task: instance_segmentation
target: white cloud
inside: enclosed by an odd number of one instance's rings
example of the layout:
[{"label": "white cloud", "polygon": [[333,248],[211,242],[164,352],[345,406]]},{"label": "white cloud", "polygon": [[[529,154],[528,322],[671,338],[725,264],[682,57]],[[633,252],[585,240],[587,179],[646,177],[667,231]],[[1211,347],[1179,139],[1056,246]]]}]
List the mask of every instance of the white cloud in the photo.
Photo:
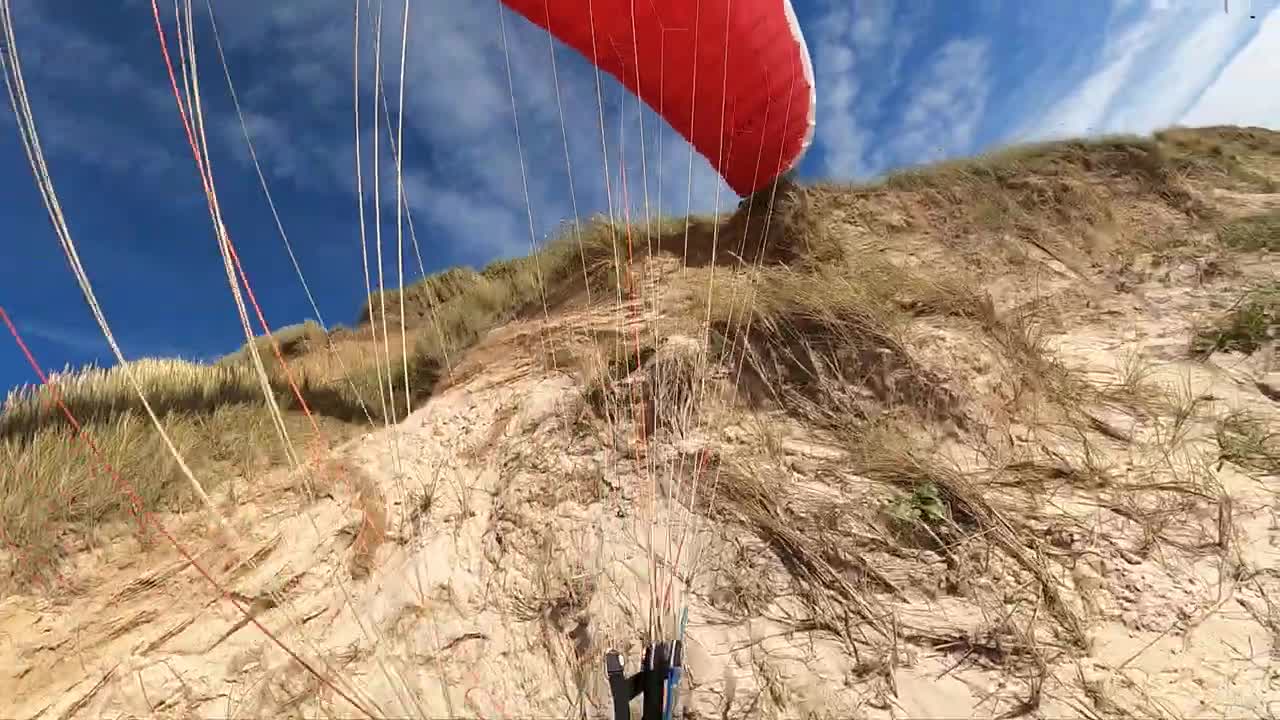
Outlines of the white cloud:
[{"label": "white cloud", "polygon": [[96,328],[82,328],[31,320],[27,319],[18,324],[19,331],[26,336],[35,337],[81,354],[107,354],[111,351],[100,330]]},{"label": "white cloud", "polygon": [[990,88],[988,82],[988,42],[984,39],[967,38],[950,41],[936,51],[924,76],[911,87],[900,127],[884,153],[877,153],[878,165],[882,167],[903,162],[917,163],[938,160],[959,153],[967,152],[974,140],[979,124],[983,117]]},{"label": "white cloud", "polygon": [[[503,12],[508,44],[504,52],[497,3],[463,4],[434,2],[411,4],[405,70],[405,193],[421,238],[428,224],[473,254],[526,252],[529,238],[527,213],[532,206],[538,238],[574,214],[565,157],[567,141],[579,214],[586,215],[620,207],[619,123],[625,121],[626,170],[633,212],[644,208],[642,176],[647,174],[650,208],[679,212],[712,208],[717,186],[723,189],[721,206],[737,202],[704,158],[695,155],[691,180],[687,144],[652,111],[644,110],[644,154],[641,158],[638,102],[609,77],[602,76],[603,108],[598,100],[595,70],[580,55],[556,43],[556,78],[553,74],[548,34],[512,12]],[[336,96],[351,101],[352,17],[328,0],[298,1],[274,4],[252,30],[223,31],[228,47],[239,47],[307,29],[322,39],[304,46],[283,40],[288,66],[248,91],[239,88],[246,73],[231,72],[249,116],[253,140],[270,176],[298,183],[318,176],[342,191],[354,191],[354,147],[348,136],[329,135],[324,157],[315,157],[299,144],[319,145],[303,128],[283,121],[323,112]],[[374,12],[361,5],[362,149],[366,191],[371,191]],[[397,114],[402,4],[386,3],[382,31],[383,80],[394,121]],[[385,126],[379,139],[384,222],[394,222],[395,185]],[[238,27],[255,23],[249,3],[234,0],[229,11]],[[520,141],[518,145],[512,115],[513,88],[519,115]],[[281,106],[278,98],[291,96],[306,102]],[[601,114],[609,147],[601,149]],[[231,25],[218,6],[220,29]],[[507,61],[515,80],[508,81]]]},{"label": "white cloud", "polygon": [[[56,153],[72,156],[78,160],[121,173],[139,173],[150,178],[169,178],[176,172],[188,172],[188,166],[182,164],[183,158],[172,148],[158,143],[142,129],[111,122],[95,116],[78,107],[69,108],[63,103],[44,96],[34,96],[31,100],[37,120],[37,127],[43,147]],[[178,139],[181,133],[175,132],[173,139]],[[192,183],[197,182],[191,172]]]},{"label": "white cloud", "polygon": [[[118,116],[126,113],[176,120],[176,105],[166,83],[159,86],[130,64],[112,42],[69,25],[51,14],[43,3],[18,0],[14,10],[16,47],[43,146],[53,154],[62,154],[121,173],[138,172],[150,177],[163,176],[181,167],[179,163],[184,146],[174,147],[156,141],[156,134],[150,128],[119,121]],[[181,132],[173,126],[174,138]]]},{"label": "white cloud", "polygon": [[1256,21],[1263,23],[1258,33],[1243,50],[1239,52],[1223,70],[1221,74],[1179,121],[1180,124],[1195,126],[1226,124],[1260,126],[1280,129],[1280,93],[1272,90],[1280,78],[1280,12],[1272,12]]},{"label": "white cloud", "polygon": [[[14,323],[25,338],[37,338],[83,356],[95,356],[114,365],[109,346],[100,329],[95,326],[74,324],[61,321],[45,320],[28,315]],[[118,342],[127,357],[178,357],[186,354],[178,343],[169,342],[167,338],[149,335],[145,337],[130,333],[122,335],[114,328]]]},{"label": "white cloud", "polygon": [[1047,112],[1030,117],[1014,135],[1018,139],[1062,137],[1109,132],[1146,133],[1177,122],[1215,82],[1224,64],[1247,42],[1257,23],[1242,12],[1226,13],[1212,3],[1182,3],[1175,6],[1142,9],[1134,19],[1133,13],[1113,11],[1101,53],[1073,90],[1048,107]]},{"label": "white cloud", "polygon": [[[418,217],[425,216],[435,225],[444,230],[443,237],[466,243],[469,247],[469,253],[482,257],[504,257],[529,253],[529,232],[526,216],[519,215],[517,210],[524,210],[473,192],[465,192],[432,182],[417,172],[404,177],[404,190],[410,210]],[[441,250],[431,246],[441,240],[440,234],[418,232],[421,253],[426,257]],[[384,221],[394,225],[394,215],[384,215]]]},{"label": "white cloud", "polygon": [[[896,165],[923,162],[945,154],[968,151],[981,123],[988,93],[989,39],[967,35],[938,39],[938,30],[951,30],[930,25],[934,17],[946,9],[943,4],[874,0],[852,4],[838,0],[822,0],[817,3],[818,17],[806,30],[813,53],[818,91],[818,126],[816,147],[827,174],[848,178],[872,176]],[[996,14],[998,1],[971,5],[971,14],[985,19]]]},{"label": "white cloud", "polygon": [[[731,211],[737,200],[706,161],[662,120],[606,74],[597,95],[597,73],[585,58],[555,42],[556,78],[552,72],[552,44],[546,32],[495,3],[433,2],[411,3],[405,71],[405,191],[420,237],[464,248],[470,261],[527,250],[530,207],[539,240],[570,216],[622,210],[622,173],[626,175],[630,214],[713,210]],[[304,191],[354,193],[356,173],[351,111],[353,66],[360,70],[363,171],[368,202],[372,202],[374,14],[381,2],[361,2],[360,59],[354,66],[352,9],[349,0],[223,0],[215,5],[218,25],[250,137],[274,193],[279,182]],[[128,172],[145,163],[153,171],[190,173],[191,166],[162,64],[143,65],[134,49],[157,61],[148,2],[133,1],[126,10],[136,21],[147,23],[148,35],[130,46],[95,30],[73,31],[27,12],[42,24],[19,35],[32,40],[28,68],[37,64],[59,96],[82,101],[94,89],[135,110],[107,118],[82,105],[48,107],[40,114],[49,144],[117,172]],[[219,184],[257,184],[238,118],[230,105],[203,2],[194,3],[205,111]],[[402,3],[386,1],[382,32],[383,79],[392,113],[397,112]],[[394,167],[384,126],[379,129],[383,223],[395,223]],[[168,127],[174,135],[159,143],[138,122]],[[248,232],[233,206],[226,217],[234,233]],[[107,71],[105,77],[84,74],[84,57]],[[163,16],[171,51],[177,47],[172,16]],[[77,59],[57,50],[60,34],[76,49]],[[521,131],[518,145],[512,115],[513,93]],[[875,26],[862,22],[854,34],[873,36]],[[507,35],[505,51],[498,22],[501,12]],[[566,144],[574,187],[566,170]]]},{"label": "white cloud", "polygon": [[[1043,17],[993,2],[976,5],[964,30],[937,20],[945,6],[889,0],[813,0],[805,28],[817,75],[818,127],[813,153],[827,175],[859,178],[894,166],[971,153],[978,143],[1122,130],[1144,131],[1181,121],[1280,123],[1276,94],[1258,90],[1273,83],[1280,56],[1280,31],[1274,18],[1248,43],[1256,24],[1241,13],[1223,14],[1216,3],[1174,3],[1160,10],[1152,0],[1116,0],[1096,20],[1107,23],[1103,45],[1093,54],[1058,34]],[[567,139],[579,215],[620,208],[620,138],[626,141],[625,160],[631,210],[638,215],[646,201],[669,213],[699,211],[712,209],[718,190],[724,211],[737,202],[704,158],[695,154],[689,178],[689,145],[646,108],[642,162],[637,100],[606,76],[600,108],[593,69],[584,58],[556,43],[558,86],[553,78],[548,34],[511,12],[503,14],[509,48],[503,53],[498,4],[432,1],[411,3],[405,86],[406,192],[421,239],[464,246],[477,262],[485,255],[523,252],[528,246],[525,183],[539,239],[573,212],[562,137]],[[351,0],[220,0],[215,7],[249,129],[269,178],[303,189],[355,193],[352,123],[353,28]],[[143,114],[181,134],[162,67],[131,68],[111,38],[54,26],[34,11],[34,0],[22,0],[29,32],[20,35],[29,74],[38,70],[61,95],[97,93],[147,108]],[[51,143],[121,172],[139,168],[191,170],[184,145],[157,142],[143,129],[35,97]],[[208,121],[226,151],[247,162],[238,120],[231,114],[207,23],[197,20]],[[366,191],[372,179],[373,2],[361,3],[362,144]],[[390,0],[383,22],[384,80],[393,113],[397,102],[401,2]],[[1059,54],[1014,51],[1029,24],[1036,43],[1061,42]],[[256,182],[251,168],[219,162],[219,183]],[[394,220],[395,182],[383,181],[384,223]],[[510,60],[521,133],[518,155],[507,74]],[[1021,84],[1001,77],[1010,56],[1019,57]],[[380,163],[384,181],[393,167],[382,127]],[[129,9],[141,19],[151,12],[145,1]],[[82,71],[88,61],[107,70],[90,75]],[[608,150],[601,149],[601,114]],[[1007,126],[993,138],[992,125]]]},{"label": "white cloud", "polygon": [[[866,171],[866,154],[872,139],[871,132],[859,121],[860,109],[872,106],[884,96],[884,88],[896,80],[896,69],[910,41],[909,30],[894,23],[892,3],[888,0],[860,3],[856,7],[841,0],[825,0],[821,5],[820,18],[811,31],[809,41],[813,53],[818,94],[818,115],[816,144],[828,174],[845,177],[861,175]],[[870,75],[863,66],[870,67],[874,61],[882,81],[879,87],[868,87],[865,81]],[[875,60],[882,50],[890,50],[890,62],[882,64],[883,58]]]},{"label": "white cloud", "polygon": [[270,117],[254,112],[244,112],[243,125],[238,117],[221,118],[217,126],[223,142],[233,149],[236,159],[247,164],[253,162],[249,146],[243,139],[247,133],[260,162],[264,163],[279,177],[294,178],[298,176],[301,162],[297,148],[288,140],[288,132],[284,124]]}]

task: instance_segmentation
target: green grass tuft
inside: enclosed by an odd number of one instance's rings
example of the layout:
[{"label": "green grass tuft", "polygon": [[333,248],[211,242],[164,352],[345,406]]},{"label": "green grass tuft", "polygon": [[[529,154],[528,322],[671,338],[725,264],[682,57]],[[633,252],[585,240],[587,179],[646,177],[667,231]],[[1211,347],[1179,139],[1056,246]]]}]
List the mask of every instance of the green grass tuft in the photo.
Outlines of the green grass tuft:
[{"label": "green grass tuft", "polygon": [[1272,212],[1249,216],[1233,220],[1224,224],[1218,229],[1217,236],[1220,242],[1233,249],[1243,251],[1260,251],[1273,252],[1280,251],[1280,212]]},{"label": "green grass tuft", "polygon": [[1276,339],[1280,320],[1280,283],[1274,282],[1246,293],[1232,309],[1211,324],[1195,331],[1190,348],[1195,356],[1204,357],[1216,352],[1234,352],[1253,354],[1269,341]]}]

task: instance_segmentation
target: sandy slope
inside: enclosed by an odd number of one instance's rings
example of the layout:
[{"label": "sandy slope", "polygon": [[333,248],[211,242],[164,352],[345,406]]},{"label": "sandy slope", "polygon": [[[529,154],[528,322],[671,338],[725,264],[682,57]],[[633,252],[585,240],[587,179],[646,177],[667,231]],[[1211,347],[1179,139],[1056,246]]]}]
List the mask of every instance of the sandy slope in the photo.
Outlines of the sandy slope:
[{"label": "sandy slope", "polygon": [[[609,457],[595,439],[572,433],[576,381],[537,360],[532,325],[497,332],[471,359],[482,366],[392,430],[379,430],[349,444],[311,476],[321,499],[306,500],[299,474],[271,477],[234,508],[235,539],[228,548],[207,542],[190,520],[168,520],[204,566],[238,594],[276,636],[376,716],[566,716],[584,686],[596,702],[604,698],[596,659],[604,644],[636,651],[648,576],[642,478],[624,468],[603,471],[625,500],[586,500]],[[0,607],[0,638],[9,661],[0,680],[4,716],[60,718],[123,716],[264,717],[281,713],[359,715],[250,624],[163,542],[142,553],[130,535],[81,561],[75,582],[89,592],[7,598]],[[1080,598],[1092,644],[1089,652],[1055,654],[1037,716],[1060,717],[1140,709],[1168,716],[1272,716],[1280,706],[1280,590],[1274,488],[1226,463],[1217,476],[1232,497],[1239,563],[1214,552],[1142,557],[1115,544],[1081,540],[1074,570],[1060,580]],[[871,672],[829,633],[797,632],[779,617],[800,611],[786,597],[773,597],[758,616],[736,620],[718,606],[726,568],[743,563],[741,530],[708,522],[698,535],[703,551],[690,605],[687,708],[696,716],[747,716],[785,706],[785,716],[971,717],[1005,713],[1027,696],[1019,673],[964,662],[963,654],[903,640],[891,674]],[[1269,354],[1216,358],[1208,365],[1180,359],[1190,314],[1231,294],[1227,283],[1191,291],[1152,283],[1139,304],[1123,297],[1095,308],[1096,317],[1053,338],[1061,358],[1102,378],[1115,375],[1118,357],[1136,351],[1158,363],[1161,376],[1225,407],[1249,409],[1280,422],[1280,407],[1253,384],[1267,375]],[[991,620],[961,596],[927,597],[912,588],[891,604],[903,636],[980,631]],[[1097,534],[1126,538],[1125,519],[1095,507],[1089,518]],[[363,506],[385,527],[385,541],[368,548],[359,534]],[[829,450],[794,440],[783,445],[795,468]]]},{"label": "sandy slope", "polygon": [[[964,563],[933,551],[888,543],[840,518],[874,515],[886,492],[868,480],[840,472],[845,451],[816,430],[778,413],[749,414],[708,403],[695,431],[680,440],[662,436],[637,449],[633,427],[610,428],[587,417],[580,378],[558,367],[556,344],[619,324],[615,315],[582,311],[506,326],[468,354],[453,384],[397,426],[369,433],[303,470],[276,473],[222,501],[234,531],[220,540],[194,517],[167,517],[164,524],[233,597],[224,597],[161,537],[143,546],[127,526],[65,567],[55,591],[0,599],[0,715],[20,717],[561,717],[608,712],[600,656],[607,647],[638,654],[651,593],[685,598],[689,607],[685,717],[989,717],[1025,711],[1036,717],[1159,716],[1276,717],[1280,712],[1280,540],[1274,478],[1225,462],[1205,466],[1217,418],[1242,409],[1280,428],[1280,364],[1272,347],[1248,357],[1221,354],[1204,363],[1186,358],[1191,325],[1231,304],[1243,282],[1280,276],[1276,258],[1260,255],[1242,259],[1239,275],[1212,274],[1193,261],[1126,278],[1123,292],[1081,280],[1054,258],[1034,291],[1060,306],[1046,340],[1058,359],[1099,387],[1116,385],[1131,367],[1188,404],[1175,443],[1164,442],[1172,421],[1116,406],[1097,410],[1111,434],[1090,444],[1091,462],[1125,483],[1174,486],[1187,472],[1206,472],[1223,495],[1189,496],[1185,505],[1139,507],[1144,524],[1111,488],[1082,482],[1048,483],[1019,495],[995,483],[981,492],[1036,542],[1002,554],[994,542],[964,550]],[[746,521],[754,490],[725,484],[718,510],[691,515],[668,497],[705,451],[753,467],[769,493],[770,535]],[[958,362],[969,339],[947,322],[922,335],[936,363]],[[996,428],[1012,446],[1066,447],[1011,426]],[[806,537],[807,507],[829,508],[831,535]],[[1275,206],[1273,196],[1236,195],[1222,199],[1240,212]],[[961,373],[970,388],[995,386],[993,370],[975,362]],[[679,555],[688,587],[651,570]],[[1029,288],[989,286],[1003,308],[1021,301]],[[953,459],[962,469],[976,462],[962,445]],[[1158,217],[1136,213],[1135,220],[1156,228]],[[247,611],[280,642],[244,620]],[[1055,610],[1047,585],[1065,599]]]}]

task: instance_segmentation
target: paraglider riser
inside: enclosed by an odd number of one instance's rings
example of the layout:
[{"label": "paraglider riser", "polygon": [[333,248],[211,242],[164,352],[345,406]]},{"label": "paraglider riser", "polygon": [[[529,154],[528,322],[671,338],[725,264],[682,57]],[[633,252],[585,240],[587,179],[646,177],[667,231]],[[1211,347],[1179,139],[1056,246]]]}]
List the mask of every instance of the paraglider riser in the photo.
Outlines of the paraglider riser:
[{"label": "paraglider riser", "polygon": [[681,642],[672,643],[662,642],[651,644],[645,648],[640,671],[630,676],[625,675],[623,660],[619,652],[610,650],[606,655],[605,662],[614,708],[613,720],[631,720],[630,701],[638,696],[643,696],[641,720],[669,720],[674,707],[675,693],[681,674],[682,651]]}]

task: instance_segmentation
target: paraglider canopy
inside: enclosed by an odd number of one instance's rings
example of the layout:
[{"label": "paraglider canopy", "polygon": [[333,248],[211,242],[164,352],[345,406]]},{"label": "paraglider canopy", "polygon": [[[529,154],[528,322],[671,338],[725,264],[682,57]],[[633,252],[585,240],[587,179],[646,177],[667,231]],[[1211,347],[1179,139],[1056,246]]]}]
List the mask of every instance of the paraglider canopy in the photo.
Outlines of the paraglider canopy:
[{"label": "paraglider canopy", "polygon": [[577,51],[612,76],[658,113],[701,153],[740,197],[752,194],[796,166],[812,139],[815,123],[815,91],[811,61],[790,0],[502,0],[508,6]]}]

